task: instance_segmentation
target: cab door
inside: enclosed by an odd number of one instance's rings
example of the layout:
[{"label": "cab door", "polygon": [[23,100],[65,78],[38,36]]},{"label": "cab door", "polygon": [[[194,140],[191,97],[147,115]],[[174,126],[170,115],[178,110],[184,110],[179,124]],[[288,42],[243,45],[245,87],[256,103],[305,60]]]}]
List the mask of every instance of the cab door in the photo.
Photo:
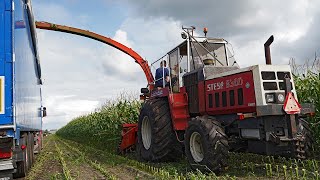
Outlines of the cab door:
[{"label": "cab door", "polygon": [[179,48],[177,48],[175,49],[169,53],[168,52],[169,57],[169,61],[170,79],[170,85],[172,92],[176,93],[180,91],[180,87],[179,89],[180,83],[180,73],[179,56]]}]

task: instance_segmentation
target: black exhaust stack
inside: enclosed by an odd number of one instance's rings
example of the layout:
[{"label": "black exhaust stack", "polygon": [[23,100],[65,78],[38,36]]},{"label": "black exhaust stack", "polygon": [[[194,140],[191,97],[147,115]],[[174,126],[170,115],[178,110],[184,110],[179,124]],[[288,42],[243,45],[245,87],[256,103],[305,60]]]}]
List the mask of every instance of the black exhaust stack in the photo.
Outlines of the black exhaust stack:
[{"label": "black exhaust stack", "polygon": [[265,53],[266,64],[269,65],[271,65],[271,59],[270,46],[274,40],[274,36],[272,34],[269,39],[266,41],[264,45]]}]

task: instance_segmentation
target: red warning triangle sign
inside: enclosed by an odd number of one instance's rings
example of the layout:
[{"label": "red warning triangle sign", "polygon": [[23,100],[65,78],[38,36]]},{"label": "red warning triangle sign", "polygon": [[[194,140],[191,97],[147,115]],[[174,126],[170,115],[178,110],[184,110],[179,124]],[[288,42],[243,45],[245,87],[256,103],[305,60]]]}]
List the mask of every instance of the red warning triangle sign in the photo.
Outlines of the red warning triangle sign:
[{"label": "red warning triangle sign", "polygon": [[299,114],[301,109],[301,106],[295,98],[292,93],[293,92],[289,92],[286,97],[283,108],[286,113],[289,114]]}]

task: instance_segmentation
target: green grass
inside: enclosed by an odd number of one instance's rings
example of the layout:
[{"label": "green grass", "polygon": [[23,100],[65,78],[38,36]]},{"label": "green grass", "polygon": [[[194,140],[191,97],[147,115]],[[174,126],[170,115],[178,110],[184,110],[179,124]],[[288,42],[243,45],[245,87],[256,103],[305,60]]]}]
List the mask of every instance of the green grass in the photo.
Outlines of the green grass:
[{"label": "green grass", "polygon": [[[27,178],[25,179],[29,180],[33,180],[36,179],[37,174],[39,174],[39,172],[43,170],[42,167],[46,162],[46,161],[49,157],[50,154],[47,151],[46,153],[47,149],[47,146],[49,141],[45,141],[47,142],[43,145],[43,147],[42,151],[44,151],[45,152],[41,152],[38,156],[37,155],[36,161],[33,166],[33,167],[28,174]],[[50,138],[52,137],[48,137],[46,138]]]},{"label": "green grass", "polygon": [[[113,167],[120,165],[129,165],[136,168],[137,169],[145,171],[161,179],[167,179],[170,177],[170,173],[160,168],[157,168],[153,166],[133,160],[127,157],[120,156],[110,152],[98,149],[99,148],[94,148],[90,146],[62,139],[58,140],[74,152],[78,154],[84,158],[90,164],[98,170],[102,172],[103,174],[108,173],[102,168],[103,166],[101,165],[105,165]],[[115,177],[109,174],[109,178],[114,179]],[[103,173],[104,170],[105,173]]]},{"label": "green grass", "polygon": [[65,159],[63,155],[64,155],[64,154],[63,150],[62,152],[59,146],[55,143],[56,151],[57,149],[59,159],[62,165],[63,171],[64,176],[66,180],[72,180],[74,179],[71,175],[70,169],[68,167]]},{"label": "green grass", "polygon": [[61,141],[63,140],[57,138],[57,142],[58,142],[64,146],[65,148],[64,150],[68,152],[72,152],[71,154],[75,157],[79,157],[76,159],[72,159],[77,161],[76,164],[80,163],[78,164],[86,163],[90,166],[98,171],[108,179],[112,180],[116,179],[116,177],[112,175],[106,170],[100,164],[95,161],[95,162],[91,160],[82,152],[77,148],[70,145],[64,141]]}]

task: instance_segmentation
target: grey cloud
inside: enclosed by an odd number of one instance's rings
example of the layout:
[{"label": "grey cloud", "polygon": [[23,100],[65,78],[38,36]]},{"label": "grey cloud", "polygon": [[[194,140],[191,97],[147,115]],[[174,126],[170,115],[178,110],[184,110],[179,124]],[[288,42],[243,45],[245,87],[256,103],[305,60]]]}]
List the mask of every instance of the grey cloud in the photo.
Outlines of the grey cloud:
[{"label": "grey cloud", "polygon": [[320,12],[319,12],[313,17],[315,17],[310,29],[308,30],[307,34],[300,39],[296,41],[292,47],[290,48],[284,49],[284,53],[300,61],[304,61],[308,59],[314,59],[314,54],[316,53],[319,58],[320,54],[320,37],[319,33],[320,23]]},{"label": "grey cloud", "polygon": [[[199,33],[203,27],[209,27],[209,36],[221,37],[225,38],[238,46],[245,46],[251,42],[256,41],[260,41],[262,50],[264,41],[273,33],[276,39],[273,48],[278,48],[273,50],[274,56],[278,59],[289,59],[291,57],[295,57],[301,61],[310,56],[316,51],[319,51],[319,36],[316,30],[320,27],[319,16],[319,1],[314,1],[288,0],[280,1],[276,0],[266,1],[245,0],[239,1],[226,0],[222,1],[216,0],[205,0],[201,1],[185,0],[169,1],[171,0],[151,1],[144,0],[140,1],[125,1],[133,7],[132,14],[148,19],[156,17],[168,17],[180,21],[185,25],[195,25]],[[289,39],[294,39],[296,34],[298,40],[288,42],[288,37],[283,41],[283,36],[290,36]],[[306,31],[304,36],[300,35],[300,31]]]},{"label": "grey cloud", "polygon": [[[144,0],[146,1],[141,1],[132,3],[131,5],[136,8],[133,12],[137,15],[141,15],[147,18],[151,18],[155,16],[163,16],[170,17],[183,22],[184,25],[194,25],[200,29],[207,25],[212,34],[219,36],[227,36],[234,33],[246,33],[250,34],[253,28],[249,27],[241,26],[234,21],[242,16],[250,16],[255,14],[257,9],[256,3],[251,3],[253,2],[247,0],[243,1],[233,1],[229,0],[223,1],[214,0],[196,1],[191,0],[181,1],[172,1],[168,0],[158,1],[148,1]],[[254,28],[265,28],[257,26]],[[133,1],[127,1],[130,3]]]}]

